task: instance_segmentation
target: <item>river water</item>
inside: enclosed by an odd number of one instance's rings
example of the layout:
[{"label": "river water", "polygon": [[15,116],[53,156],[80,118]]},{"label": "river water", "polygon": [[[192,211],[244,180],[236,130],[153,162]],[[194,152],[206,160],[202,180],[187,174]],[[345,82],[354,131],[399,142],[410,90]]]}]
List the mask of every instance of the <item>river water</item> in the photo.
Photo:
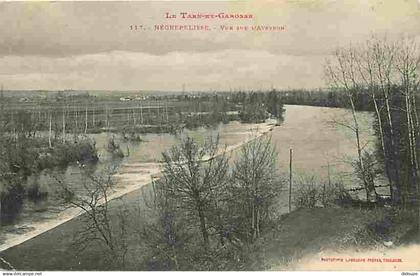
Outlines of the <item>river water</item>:
[{"label": "river water", "polygon": [[[285,118],[283,124],[274,130],[272,136],[273,141],[276,146],[279,153],[279,158],[280,170],[284,172],[289,170],[289,150],[292,149],[293,153],[293,170],[297,176],[315,176],[320,180],[326,180],[328,177],[328,166],[330,169],[330,178],[335,181],[341,180],[348,184],[354,184],[355,180],[347,175],[352,172],[352,168],[348,161],[357,157],[357,150],[355,136],[353,132],[345,126],[351,123],[351,115],[348,110],[340,108],[313,107],[309,106],[288,105],[284,116]],[[360,125],[361,140],[361,144],[367,146],[364,148],[372,150],[376,139],[373,135],[373,118],[372,113],[366,112],[358,112],[357,114]]]}]

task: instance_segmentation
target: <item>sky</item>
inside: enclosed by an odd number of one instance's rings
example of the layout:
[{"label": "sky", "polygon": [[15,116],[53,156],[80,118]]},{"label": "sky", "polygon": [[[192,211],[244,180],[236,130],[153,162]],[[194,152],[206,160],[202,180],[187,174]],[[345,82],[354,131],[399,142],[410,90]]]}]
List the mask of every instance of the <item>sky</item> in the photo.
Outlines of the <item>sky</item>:
[{"label": "sky", "polygon": [[[336,47],[364,41],[372,35],[385,35],[392,40],[406,35],[420,40],[420,0],[257,0],[249,1],[172,1],[108,2],[0,2],[0,82],[6,90],[60,90],[64,89],[87,90],[145,90],[180,91],[184,86],[186,91],[233,90],[243,89],[247,90],[300,88],[313,89],[325,87],[323,68],[326,59]],[[180,19],[180,12],[199,13],[252,14],[253,19]],[[210,26],[210,31],[154,31],[154,25],[206,25]],[[284,26],[284,31],[221,31],[220,25],[231,26]],[[143,30],[130,31],[130,25],[143,25]],[[166,12],[177,15],[176,19],[165,18]]]}]

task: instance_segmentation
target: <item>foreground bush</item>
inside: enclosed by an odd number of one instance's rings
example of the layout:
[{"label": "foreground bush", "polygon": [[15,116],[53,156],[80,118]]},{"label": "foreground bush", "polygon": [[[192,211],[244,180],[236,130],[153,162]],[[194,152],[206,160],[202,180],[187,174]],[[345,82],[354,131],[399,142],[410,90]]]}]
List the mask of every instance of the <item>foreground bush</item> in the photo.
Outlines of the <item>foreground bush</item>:
[{"label": "foreground bush", "polygon": [[344,187],[342,183],[326,184],[316,180],[314,177],[307,177],[299,180],[296,184],[297,188],[294,192],[294,204],[296,208],[310,208],[321,207],[340,206],[344,207],[345,206],[351,205],[352,201],[351,197]]},{"label": "foreground bush", "polygon": [[124,156],[124,154],[120,147],[120,145],[116,142],[114,137],[111,137],[108,141],[108,143],[106,149],[112,156],[112,157],[117,158],[123,158]]},{"label": "foreground bush", "polygon": [[46,153],[42,153],[37,163],[37,168],[40,170],[56,167],[63,167],[67,166],[71,163],[77,162],[82,163],[94,163],[99,160],[96,148],[94,143],[87,139],[72,141],[70,142],[68,141],[62,144],[57,144],[53,149],[48,149]]}]

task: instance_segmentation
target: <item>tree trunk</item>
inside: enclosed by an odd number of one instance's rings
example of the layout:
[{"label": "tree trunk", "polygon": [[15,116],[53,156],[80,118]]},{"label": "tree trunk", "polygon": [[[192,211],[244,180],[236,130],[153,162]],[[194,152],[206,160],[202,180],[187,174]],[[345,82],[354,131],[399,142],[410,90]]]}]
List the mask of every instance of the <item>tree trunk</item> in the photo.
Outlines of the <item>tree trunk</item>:
[{"label": "tree trunk", "polygon": [[75,133],[78,133],[78,112],[76,109],[75,114]]},{"label": "tree trunk", "polygon": [[197,205],[197,209],[200,222],[200,229],[202,233],[203,240],[205,248],[208,249],[209,247],[209,240],[208,233],[206,225],[204,213],[201,203],[198,203]]},{"label": "tree trunk", "polygon": [[[416,141],[415,145],[415,149],[416,159],[417,157],[417,146],[419,135],[420,128],[419,125],[419,120],[417,111],[416,96],[414,93],[412,96],[412,102],[414,114],[414,118],[415,122],[414,121],[415,133]],[[418,212],[417,220],[417,224],[418,234],[420,237],[420,182],[416,179],[417,180],[416,191],[417,197],[416,195],[417,207],[417,214]],[[416,176],[418,176],[419,165],[417,161]]]},{"label": "tree trunk", "polygon": [[63,107],[62,125],[62,142],[65,143],[65,138],[66,128],[65,115],[65,111]]},{"label": "tree trunk", "polygon": [[402,195],[401,187],[398,164],[397,163],[395,149],[394,131],[391,110],[389,100],[389,91],[383,90],[383,91],[385,102],[387,117],[388,124],[390,131],[390,140],[391,146],[390,153],[390,157],[392,161],[395,175],[393,191],[392,192],[392,199],[394,203],[398,203],[399,200]]},{"label": "tree trunk", "polygon": [[141,104],[140,106],[140,110],[141,122],[142,126],[144,124],[143,115],[143,109]]},{"label": "tree trunk", "polygon": [[94,129],[95,127],[95,109],[93,109],[92,116],[92,125]]},{"label": "tree trunk", "polygon": [[352,96],[349,91],[348,93],[347,91],[351,105],[352,119],[353,117],[355,136],[356,134],[356,140],[358,156],[358,161],[360,169],[362,173],[363,182],[366,190],[366,194],[367,200],[368,202],[372,202],[376,201],[376,191],[374,185],[374,183],[369,183],[371,182],[367,181],[366,172],[364,165],[362,154],[362,150],[360,140],[360,131],[356,113],[354,102]]},{"label": "tree trunk", "polygon": [[380,136],[381,146],[384,158],[385,173],[389,182],[390,188],[390,192],[391,198],[393,198],[394,192],[394,187],[392,178],[390,174],[389,167],[389,158],[388,154],[386,150],[384,138],[384,131],[382,125],[382,119],[374,91],[372,91],[372,97],[374,105],[375,111],[378,121],[379,132]]},{"label": "tree trunk", "polygon": [[106,105],[106,119],[105,117],[106,125],[107,129],[109,129],[109,124],[110,126],[109,121],[109,112],[108,105]]},{"label": "tree trunk", "polygon": [[260,236],[260,211],[258,207],[257,206],[256,213],[256,238],[259,238]]},{"label": "tree trunk", "polygon": [[88,108],[86,105],[85,116],[85,127],[84,131],[85,135],[87,133],[88,123]]},{"label": "tree trunk", "polygon": [[48,139],[49,143],[49,147],[52,148],[52,143],[51,139],[52,133],[52,114],[49,114],[49,135]]},{"label": "tree trunk", "polygon": [[169,123],[169,119],[168,112],[167,104],[165,101],[165,105],[166,119],[166,123],[168,124]]}]

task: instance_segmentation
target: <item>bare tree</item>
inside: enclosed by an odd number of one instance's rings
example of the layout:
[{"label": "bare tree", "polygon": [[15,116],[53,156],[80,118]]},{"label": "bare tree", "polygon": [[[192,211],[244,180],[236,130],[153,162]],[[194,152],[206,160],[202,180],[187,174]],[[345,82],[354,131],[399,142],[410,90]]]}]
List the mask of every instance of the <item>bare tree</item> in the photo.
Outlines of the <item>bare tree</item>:
[{"label": "bare tree", "polygon": [[[416,202],[420,213],[420,190],[418,178],[419,164],[418,158],[419,136],[420,131],[416,99],[418,95],[420,80],[419,76],[420,60],[420,51],[418,45],[411,39],[403,38],[396,42],[389,41],[385,38],[381,39],[374,37],[364,45],[360,45],[356,48],[352,46],[337,50],[333,60],[327,62],[326,75],[335,88],[343,90],[349,99],[354,120],[351,129],[355,132],[357,140],[360,132],[352,98],[362,91],[368,91],[373,103],[378,124],[381,147],[384,160],[385,171],[390,184],[390,190],[392,199],[395,204],[400,204],[404,209]],[[365,162],[369,159],[371,164],[376,163],[360,146],[357,141],[358,152],[357,172],[363,179],[369,199],[369,192],[374,190],[370,189],[373,176],[371,166],[366,166]],[[354,73],[354,64],[356,64],[356,73]],[[420,216],[418,220],[419,228],[420,226]]]},{"label": "bare tree", "polygon": [[63,105],[62,116],[62,142],[65,143],[66,139],[66,111],[65,104]]},{"label": "bare tree", "polygon": [[84,176],[81,182],[82,190],[80,191],[64,183],[63,181],[56,178],[62,189],[62,196],[65,201],[78,208],[84,213],[84,227],[77,233],[73,244],[80,250],[84,250],[93,242],[98,242],[106,248],[109,257],[112,262],[120,268],[124,268],[126,263],[126,255],[128,250],[127,231],[127,219],[123,209],[117,215],[117,221],[111,217],[109,207],[110,200],[109,196],[112,191],[114,184],[112,180],[112,168],[104,175],[97,176],[81,165],[81,172]]},{"label": "bare tree", "polygon": [[420,51],[418,46],[412,39],[402,39],[398,44],[398,51],[396,57],[396,67],[399,78],[399,85],[401,93],[404,99],[405,123],[407,130],[406,140],[408,145],[409,157],[409,161],[411,166],[410,171],[411,176],[407,184],[403,188],[404,208],[407,203],[409,195],[414,195],[417,201],[419,216],[418,221],[419,229],[420,231],[420,191],[418,177],[419,164],[418,161],[419,134],[420,129],[419,124],[417,110],[416,98],[418,95],[420,80],[419,76],[420,62]]},{"label": "bare tree", "polygon": [[88,107],[86,103],[85,112],[85,121],[84,134],[87,134],[88,126]]},{"label": "bare tree", "polygon": [[48,140],[49,148],[52,148],[52,139],[51,141],[52,137],[52,111],[49,111],[48,114],[49,121],[49,125]]},{"label": "bare tree", "polygon": [[361,130],[358,116],[356,110],[355,102],[359,92],[360,94],[362,88],[358,79],[358,65],[357,61],[358,57],[356,49],[352,46],[347,48],[339,49],[335,51],[333,60],[327,60],[325,74],[333,88],[344,91],[345,95],[349,101],[352,118],[352,123],[350,127],[355,135],[357,154],[357,162],[359,169],[362,173],[361,176],[366,192],[367,201],[372,202],[376,201],[376,192],[374,184],[369,182],[367,176],[363,159],[363,146],[361,143]]},{"label": "bare tree", "polygon": [[140,239],[144,245],[148,248],[146,257],[145,264],[149,269],[154,269],[150,263],[150,259],[154,260],[153,265],[155,269],[164,270],[180,270],[184,267],[185,263],[183,259],[186,257],[184,251],[187,243],[191,238],[191,225],[182,213],[178,211],[176,198],[168,194],[168,190],[164,188],[167,184],[162,182],[166,179],[162,179],[157,181],[152,180],[152,187],[147,187],[142,190],[142,195],[141,199],[144,206],[139,208],[139,220],[138,232]]},{"label": "bare tree", "polygon": [[389,152],[384,153],[385,167],[388,165],[388,171],[392,170],[393,178],[391,175],[390,188],[391,196],[394,201],[398,201],[401,197],[400,192],[401,182],[400,169],[397,161],[398,157],[397,148],[398,141],[396,136],[394,122],[394,114],[391,102],[395,95],[393,87],[395,86],[396,80],[395,68],[396,56],[398,50],[395,43],[394,43],[385,39],[373,39],[370,51],[371,50],[375,66],[374,69],[376,84],[383,102],[383,106],[381,107],[384,111],[385,115],[384,125],[387,126],[388,133],[383,129],[384,136],[388,136],[389,146],[385,145],[385,149]]},{"label": "bare tree", "polygon": [[237,206],[242,209],[241,220],[244,220],[247,229],[246,233],[251,236],[247,240],[252,241],[258,238],[261,233],[261,227],[268,218],[270,214],[270,209],[274,200],[282,188],[282,184],[277,173],[278,170],[276,161],[277,159],[277,153],[271,142],[271,138],[261,137],[251,141],[242,147],[240,154],[234,164],[233,173],[233,197]]},{"label": "bare tree", "polygon": [[188,137],[178,146],[175,146],[169,151],[163,154],[164,164],[163,173],[166,183],[164,187],[167,191],[167,194],[177,199],[181,208],[194,214],[198,221],[203,243],[206,248],[210,247],[209,235],[210,211],[214,205],[214,201],[223,190],[227,181],[228,165],[228,160],[224,153],[218,153],[218,142],[211,141],[200,147],[192,138]]},{"label": "bare tree", "polygon": [[[374,106],[375,114],[378,124],[381,149],[384,160],[385,173],[390,185],[390,192],[392,197],[397,186],[392,183],[398,180],[398,178],[394,179],[391,176],[389,159],[394,159],[394,155],[393,152],[388,150],[385,143],[385,138],[386,134],[383,125],[387,117],[390,129],[392,129],[392,124],[391,113],[389,113],[389,98],[391,83],[391,67],[393,58],[392,47],[388,47],[387,41],[384,39],[382,40],[374,37],[370,40],[367,40],[365,44],[361,44],[356,52],[355,59],[357,66],[359,87],[368,91]],[[381,89],[387,106],[385,119],[382,111],[383,107],[381,101]],[[394,142],[393,132],[391,130],[390,140],[392,145]],[[394,172],[397,172],[394,165]]]}]

